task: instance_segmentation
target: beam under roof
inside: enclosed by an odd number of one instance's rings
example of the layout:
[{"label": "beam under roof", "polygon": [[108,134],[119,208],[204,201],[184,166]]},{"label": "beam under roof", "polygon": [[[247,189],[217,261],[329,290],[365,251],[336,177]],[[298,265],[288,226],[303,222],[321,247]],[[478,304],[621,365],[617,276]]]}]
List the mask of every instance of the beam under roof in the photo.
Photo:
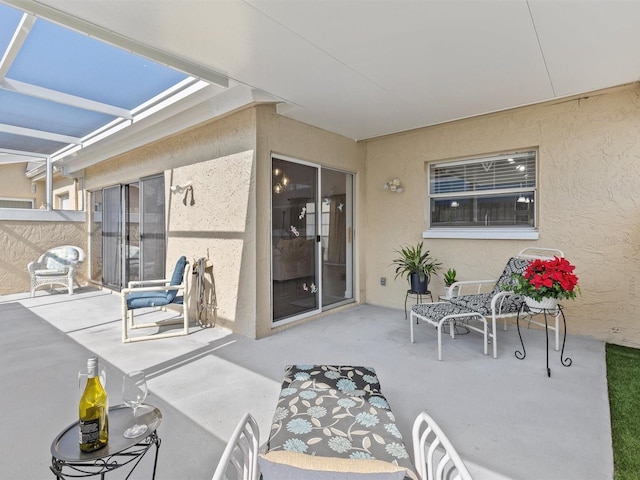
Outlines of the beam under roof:
[{"label": "beam under roof", "polygon": [[0,79],[4,79],[12,64],[19,52],[36,20],[36,17],[25,13],[22,17],[19,23],[0,63]]},{"label": "beam under roof", "polygon": [[133,116],[129,110],[69,94],[26,83],[19,81],[6,78],[0,81],[0,88],[5,90],[30,96],[57,103],[71,106],[85,110],[93,111],[116,117],[120,117],[131,120]]},{"label": "beam under roof", "polygon": [[10,125],[4,124],[0,124],[0,132],[2,132],[16,135],[20,135],[34,138],[38,138],[61,143],[74,144],[78,145],[82,143],[82,138],[72,136],[59,134],[45,131]]}]

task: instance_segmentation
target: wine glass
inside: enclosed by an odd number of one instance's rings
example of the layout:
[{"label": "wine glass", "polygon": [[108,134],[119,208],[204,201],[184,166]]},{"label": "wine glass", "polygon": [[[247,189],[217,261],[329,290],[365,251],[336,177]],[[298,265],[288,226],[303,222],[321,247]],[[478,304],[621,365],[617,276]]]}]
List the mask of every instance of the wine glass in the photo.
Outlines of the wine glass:
[{"label": "wine glass", "polygon": [[143,371],[135,371],[127,373],[123,376],[123,384],[122,393],[123,403],[133,409],[134,425],[127,429],[123,434],[125,438],[135,438],[141,435],[147,431],[147,425],[138,425],[137,421],[136,412],[137,408],[142,404],[146,397],[148,392],[145,375]]}]

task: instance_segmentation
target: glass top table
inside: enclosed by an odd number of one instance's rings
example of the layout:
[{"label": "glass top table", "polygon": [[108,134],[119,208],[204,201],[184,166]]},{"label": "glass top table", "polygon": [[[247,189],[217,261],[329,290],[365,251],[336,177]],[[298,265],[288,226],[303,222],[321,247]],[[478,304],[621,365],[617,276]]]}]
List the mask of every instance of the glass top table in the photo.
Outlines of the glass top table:
[{"label": "glass top table", "polygon": [[160,439],[157,434],[157,429],[162,420],[162,415],[159,409],[150,405],[141,405],[137,411],[137,419],[138,423],[147,425],[148,429],[145,433],[136,438],[131,439],[123,437],[123,432],[134,422],[132,409],[124,405],[117,405],[109,409],[109,441],[106,446],[98,450],[86,453],[79,450],[78,431],[79,422],[72,423],[56,437],[51,446],[52,464],[51,469],[58,479],[85,477],[100,475],[100,479],[110,471],[131,464],[131,474],[153,444],[156,448],[152,478],[155,478],[158,452],[160,445]]}]

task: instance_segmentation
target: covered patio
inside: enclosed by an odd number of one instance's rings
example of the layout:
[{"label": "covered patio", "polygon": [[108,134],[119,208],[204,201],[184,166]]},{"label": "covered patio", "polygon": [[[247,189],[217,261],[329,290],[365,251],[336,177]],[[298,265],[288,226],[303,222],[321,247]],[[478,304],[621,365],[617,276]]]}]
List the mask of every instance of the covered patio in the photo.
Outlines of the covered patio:
[{"label": "covered patio", "polygon": [[[561,366],[558,352],[550,351],[551,378],[546,376],[544,331],[523,330],[527,359],[517,360],[513,353],[520,345],[515,325],[499,333],[498,359],[482,355],[482,339],[474,333],[443,339],[443,362],[437,362],[435,328],[422,324],[415,329],[416,343],[409,342],[409,326],[402,310],[364,304],[336,310],[315,320],[256,341],[220,327],[196,329],[188,336],[128,344],[121,344],[120,296],[106,291],[84,287],[71,296],[39,290],[32,299],[28,293],[0,296],[0,319],[3,329],[0,352],[3,407],[0,418],[4,433],[0,445],[5,457],[4,475],[8,478],[51,478],[49,448],[55,436],[76,419],[78,391],[77,374],[90,354],[98,355],[108,368],[107,388],[111,405],[120,403],[121,373],[142,368],[147,374],[151,393],[146,402],[160,407],[164,417],[158,431],[162,440],[156,479],[209,479],[237,420],[248,410],[258,419],[262,444],[267,439],[285,365],[296,363],[363,365],[375,368],[408,447],[412,420],[425,408],[444,428],[476,479],[613,479],[613,464],[605,363],[604,342],[569,334],[565,354],[574,361],[569,368]],[[135,478],[146,478],[152,462],[146,457]],[[120,478],[116,470],[108,478]]]}]

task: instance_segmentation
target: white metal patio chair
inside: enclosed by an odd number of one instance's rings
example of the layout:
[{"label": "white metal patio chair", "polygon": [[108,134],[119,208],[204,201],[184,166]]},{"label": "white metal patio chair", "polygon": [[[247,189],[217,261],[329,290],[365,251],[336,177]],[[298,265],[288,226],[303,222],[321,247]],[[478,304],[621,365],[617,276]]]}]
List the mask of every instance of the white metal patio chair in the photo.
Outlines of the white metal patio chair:
[{"label": "white metal patio chair", "polygon": [[[129,282],[128,287],[121,290],[122,300],[122,343],[163,338],[189,334],[189,291],[191,271],[191,266],[184,255],[178,259],[171,278],[167,279]],[[134,318],[134,310],[143,308],[158,307],[165,308],[175,306],[179,308],[182,314],[180,320],[167,320],[156,322],[136,324]],[[175,331],[150,335],[130,337],[129,330],[160,326],[183,323],[183,329]],[[181,291],[183,295],[178,295]]]},{"label": "white metal patio chair", "polygon": [[34,262],[30,262],[27,267],[30,275],[30,296],[35,297],[35,289],[43,285],[62,285],[67,288],[69,295],[72,295],[74,290],[74,284],[80,286],[76,279],[76,273],[78,268],[85,261],[85,253],[83,249],[79,247],[69,245],[65,245],[50,249],[40,256],[38,260]]},{"label": "white metal patio chair", "polygon": [[247,412],[241,419],[237,425],[223,452],[212,478],[212,480],[225,480],[230,479],[241,480],[256,480],[260,477],[258,462],[259,438],[259,429],[257,423],[251,414]]},{"label": "white metal patio chair", "polygon": [[423,410],[417,417],[413,424],[412,435],[414,450],[414,459],[416,470],[422,480],[473,480],[463,461],[446,435],[432,417]]},{"label": "white metal patio chair", "polygon": [[[447,301],[459,307],[480,313],[487,318],[491,318],[492,331],[493,357],[497,359],[497,346],[496,327],[497,319],[503,319],[505,331],[507,328],[507,318],[516,317],[524,301],[522,295],[516,295],[508,290],[508,286],[513,284],[512,274],[517,273],[523,273],[531,259],[549,259],[555,256],[564,257],[563,251],[557,249],[530,247],[520,251],[515,257],[510,258],[504,270],[498,279],[460,281],[456,282],[449,287]],[[555,327],[548,327],[555,331],[556,343],[556,350],[559,350],[559,322],[557,316],[555,322]],[[545,326],[530,319],[530,323]],[[489,293],[485,292],[489,288],[493,288]]]}]

